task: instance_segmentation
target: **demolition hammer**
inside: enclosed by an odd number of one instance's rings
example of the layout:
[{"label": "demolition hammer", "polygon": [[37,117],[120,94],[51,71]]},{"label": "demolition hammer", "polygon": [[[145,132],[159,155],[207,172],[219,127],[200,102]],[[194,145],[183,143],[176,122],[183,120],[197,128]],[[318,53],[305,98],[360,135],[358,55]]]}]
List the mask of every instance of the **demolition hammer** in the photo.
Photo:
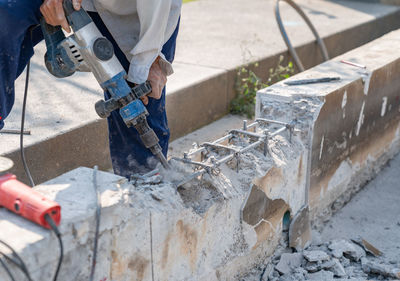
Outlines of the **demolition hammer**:
[{"label": "demolition hammer", "polygon": [[138,132],[143,143],[159,160],[165,168],[169,168],[169,164],[164,156],[157,136],[153,130],[148,124],[146,117],[148,113],[140,98],[148,94],[152,91],[149,81],[131,88],[126,81],[127,74],[119,61],[115,55],[112,43],[102,35],[86,11],[82,8],[78,11],[74,10],[71,0],[64,0],[63,5],[67,20],[74,33],[66,38],[60,26],[53,27],[47,24],[43,18],[41,20],[41,26],[44,36],[47,49],[45,56],[45,64],[49,72],[56,77],[61,78],[70,76],[77,71],[92,72],[102,88],[110,93],[111,97],[108,101],[100,100],[95,105],[95,109],[98,115],[102,118],[108,117],[112,111],[119,109],[119,113],[127,126],[129,127],[133,126]]}]

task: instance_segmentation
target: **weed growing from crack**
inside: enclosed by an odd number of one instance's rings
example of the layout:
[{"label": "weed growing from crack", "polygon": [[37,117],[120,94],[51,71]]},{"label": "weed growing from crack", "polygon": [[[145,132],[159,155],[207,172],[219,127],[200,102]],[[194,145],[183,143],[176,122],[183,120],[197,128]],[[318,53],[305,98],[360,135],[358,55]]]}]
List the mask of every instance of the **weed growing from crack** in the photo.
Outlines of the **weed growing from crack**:
[{"label": "weed growing from crack", "polygon": [[[265,82],[251,70],[248,67],[252,65],[247,65],[240,68],[237,73],[235,87],[236,94],[236,98],[231,101],[230,107],[230,111],[232,114],[245,115],[249,118],[253,117],[255,113],[255,107],[256,95],[257,91],[279,81],[289,78],[295,72],[294,67],[292,62],[290,62],[285,66],[283,66],[284,57],[280,56],[278,63],[276,67],[269,70],[269,79]],[[253,67],[257,68],[259,63],[254,63]]]}]

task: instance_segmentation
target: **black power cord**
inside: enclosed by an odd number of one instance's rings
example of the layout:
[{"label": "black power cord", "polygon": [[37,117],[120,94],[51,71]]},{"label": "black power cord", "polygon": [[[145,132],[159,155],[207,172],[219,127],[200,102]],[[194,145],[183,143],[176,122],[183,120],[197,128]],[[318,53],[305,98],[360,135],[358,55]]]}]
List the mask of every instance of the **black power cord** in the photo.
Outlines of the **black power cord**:
[{"label": "black power cord", "polygon": [[16,280],[8,267],[5,263],[1,257],[0,259],[0,263],[3,267],[12,281],[16,281]]},{"label": "black power cord", "polygon": [[26,105],[28,90],[29,83],[30,63],[30,59],[27,64],[26,73],[25,88],[23,101],[22,114],[21,119],[20,140],[20,149],[21,157],[23,164],[25,172],[32,187],[35,186],[34,182],[29,169],[26,162],[23,143],[23,136],[25,119]]},{"label": "black power cord", "polygon": [[[30,59],[27,64],[26,72],[25,87],[24,94],[22,111],[21,118],[20,140],[20,150],[21,158],[24,168],[25,172],[32,187],[35,186],[34,182],[32,177],[28,166],[26,162],[25,153],[23,144],[24,132],[25,117],[26,109],[26,104],[28,92],[29,84],[30,64]],[[32,39],[32,30],[37,26],[30,26],[29,31],[31,37]]]},{"label": "black power cord", "polygon": [[44,218],[50,226],[53,231],[57,237],[59,242],[60,250],[60,254],[58,263],[55,274],[53,280],[54,281],[56,281],[60,270],[63,259],[64,252],[63,243],[61,238],[61,234],[59,231],[59,230],[54,221],[49,214],[46,214]]},{"label": "black power cord", "polygon": [[[24,274],[27,277],[28,281],[33,281],[26,266],[24,262],[21,258],[12,247],[5,242],[0,239],[0,244],[4,245],[7,249],[8,248],[12,253],[13,258],[1,251],[0,252],[0,264],[5,270],[12,281],[15,281],[15,279],[11,272],[10,268],[6,264],[1,257],[2,256],[9,262],[13,264],[19,268]],[[63,259],[64,251],[63,244],[59,230],[54,221],[49,214],[45,214],[45,219],[50,226],[52,230],[56,235],[58,239],[60,248],[60,255],[55,274],[54,273],[53,281],[57,280]]]},{"label": "black power cord", "polygon": [[[13,258],[9,256],[1,251],[0,250],[0,255],[4,256],[5,259],[10,262],[16,266],[22,271],[29,281],[32,281],[32,279],[23,260],[21,258],[12,247],[5,242],[4,241],[0,240],[0,244],[4,245],[7,248],[11,251]],[[2,265],[6,270],[8,274],[11,278],[12,279],[13,277],[10,270],[3,260],[1,263]]]}]

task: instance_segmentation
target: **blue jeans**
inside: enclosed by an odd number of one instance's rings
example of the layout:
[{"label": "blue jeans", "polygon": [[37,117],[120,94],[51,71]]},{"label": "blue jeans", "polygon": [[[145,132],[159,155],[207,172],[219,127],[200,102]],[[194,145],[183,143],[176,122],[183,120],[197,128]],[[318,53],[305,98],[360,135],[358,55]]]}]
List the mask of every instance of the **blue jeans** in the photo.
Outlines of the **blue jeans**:
[{"label": "blue jeans", "polygon": [[[3,122],[11,110],[14,102],[14,82],[22,72],[33,53],[33,47],[44,38],[40,27],[30,28],[38,25],[41,15],[39,10],[42,0],[18,0],[14,1],[0,0],[0,130],[4,126]],[[157,163],[150,151],[144,147],[137,132],[134,128],[128,128],[123,121],[118,112],[114,111],[108,119],[110,152],[113,167],[116,174],[127,177],[134,173],[144,172],[154,168]],[[146,107],[149,113],[148,122],[158,136],[164,155],[167,154],[169,138],[170,135],[167,120],[165,106],[165,89],[164,87],[161,99],[157,100],[150,98]],[[113,43],[116,55],[127,72],[129,68],[129,62],[114,40],[97,13],[89,13],[102,34]],[[172,36],[163,46],[162,51],[168,61],[172,62],[174,58],[176,42],[179,27],[179,23]],[[109,99],[109,94],[105,92],[105,99]]]}]

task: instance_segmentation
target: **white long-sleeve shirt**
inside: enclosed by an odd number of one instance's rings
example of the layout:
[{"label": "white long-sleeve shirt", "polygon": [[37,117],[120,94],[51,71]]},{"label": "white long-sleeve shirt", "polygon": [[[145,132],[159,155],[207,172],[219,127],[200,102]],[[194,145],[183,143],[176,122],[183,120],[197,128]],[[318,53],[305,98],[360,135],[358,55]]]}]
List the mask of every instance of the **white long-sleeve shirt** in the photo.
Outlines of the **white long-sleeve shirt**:
[{"label": "white long-sleeve shirt", "polygon": [[173,73],[172,65],[167,61],[161,52],[162,46],[166,43],[173,33],[177,25],[181,10],[182,0],[83,0],[82,7],[88,11],[97,11],[122,51],[123,51],[130,63],[128,75],[128,81],[139,84],[146,81],[152,64],[159,55],[162,59],[160,61],[160,66],[168,76]]}]

